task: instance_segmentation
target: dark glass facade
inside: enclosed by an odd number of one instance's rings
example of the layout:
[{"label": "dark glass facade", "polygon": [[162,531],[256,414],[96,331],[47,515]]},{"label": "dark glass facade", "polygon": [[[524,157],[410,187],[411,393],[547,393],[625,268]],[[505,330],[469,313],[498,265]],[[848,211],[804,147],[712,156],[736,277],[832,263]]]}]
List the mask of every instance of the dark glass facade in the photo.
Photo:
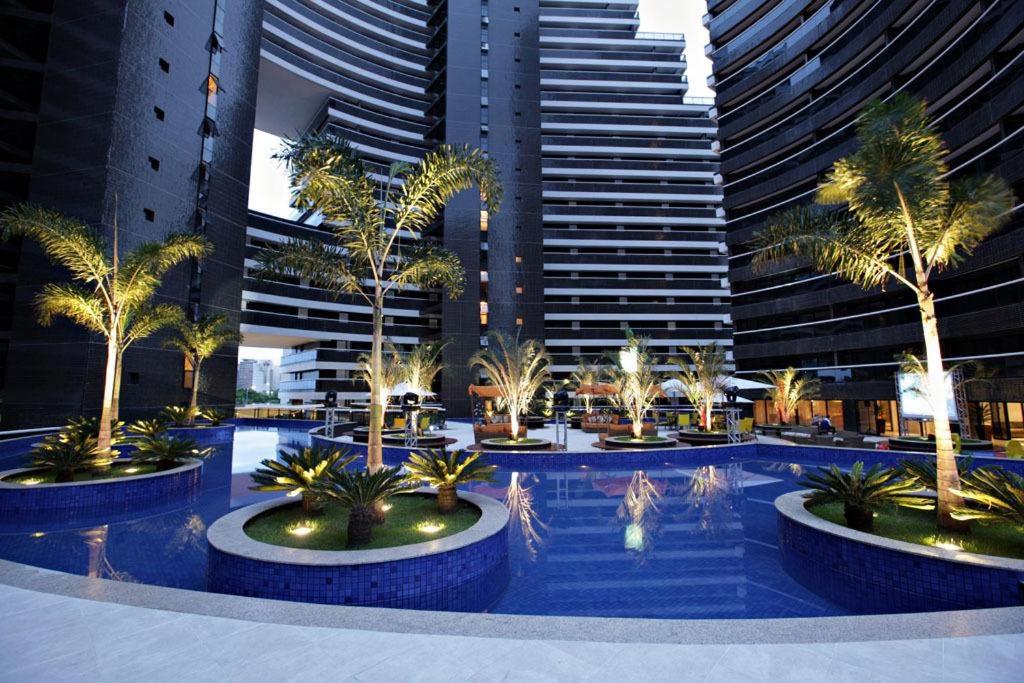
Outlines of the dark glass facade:
[{"label": "dark glass facade", "polygon": [[[4,203],[26,200],[65,212],[111,235],[116,211],[122,245],[129,248],[176,231],[197,230],[214,243],[215,253],[197,269],[183,264],[167,275],[158,301],[177,304],[196,314],[223,312],[237,323],[241,288],[241,266],[246,215],[262,4],[256,0],[107,0],[85,3],[69,0],[48,3],[8,3],[0,13],[6,46],[23,44],[19,54],[35,66],[18,71],[3,69],[4,82],[14,81],[24,94],[24,126],[32,132],[15,136],[22,148],[0,147],[21,157],[18,180],[5,185]],[[67,277],[50,264],[33,242],[26,241],[17,248],[17,276],[7,283],[13,300],[3,399],[4,427],[53,425],[75,414],[96,414],[102,394],[103,342],[65,321],[44,329],[35,322],[32,299],[42,284]],[[188,399],[182,355],[163,347],[160,333],[135,345],[125,356],[121,414],[128,418]],[[232,406],[237,353],[228,345],[206,364],[200,398],[203,405]]]},{"label": "dark glass facade", "polygon": [[1005,227],[985,241],[959,268],[934,278],[945,354],[949,360],[977,360],[996,375],[992,381],[967,385],[975,433],[1005,438],[1022,434],[1018,407],[1024,395],[1024,226],[1019,201],[1024,195],[1024,4],[1015,0],[926,2],[907,0],[711,0],[705,21],[710,31],[725,197],[736,362],[740,372],[795,366],[816,374],[824,381],[823,400],[843,400],[846,426],[871,430],[875,407],[896,398],[894,355],[908,349],[921,353],[920,321],[911,293],[897,289],[866,291],[836,278],[803,269],[752,272],[748,242],[774,212],[808,201],[834,161],[855,151],[854,119],[869,100],[903,90],[924,98],[951,151],[947,160],[953,174],[998,173],[1012,186],[1018,204]]}]

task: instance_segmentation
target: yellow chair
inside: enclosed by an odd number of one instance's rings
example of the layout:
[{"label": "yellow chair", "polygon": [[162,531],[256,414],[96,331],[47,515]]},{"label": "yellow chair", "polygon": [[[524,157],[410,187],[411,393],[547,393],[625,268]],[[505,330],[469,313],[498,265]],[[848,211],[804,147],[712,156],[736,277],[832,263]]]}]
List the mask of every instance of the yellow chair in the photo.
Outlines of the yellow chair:
[{"label": "yellow chair", "polygon": [[1024,459],[1024,443],[1017,440],[1010,440],[1006,442],[1005,450],[1005,454],[1007,458]]},{"label": "yellow chair", "polygon": [[677,427],[682,428],[688,428],[691,423],[691,416],[688,414],[677,414]]},{"label": "yellow chair", "polygon": [[395,417],[392,427],[396,429],[404,429],[407,423],[406,418],[402,417]]},{"label": "yellow chair", "polygon": [[739,433],[752,433],[754,426],[754,418],[741,418],[739,422]]}]

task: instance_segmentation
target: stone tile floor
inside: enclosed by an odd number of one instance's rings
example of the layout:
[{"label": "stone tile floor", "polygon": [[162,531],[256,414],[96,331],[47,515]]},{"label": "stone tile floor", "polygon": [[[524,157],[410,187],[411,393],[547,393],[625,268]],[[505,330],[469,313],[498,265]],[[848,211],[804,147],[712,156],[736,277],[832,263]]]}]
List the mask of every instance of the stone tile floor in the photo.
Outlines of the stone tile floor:
[{"label": "stone tile floor", "polygon": [[806,682],[938,680],[999,682],[1024,680],[1024,634],[838,643],[700,645],[613,643],[411,634],[266,623],[169,611],[75,598],[0,585],[0,681],[238,681],[463,681],[797,681]]}]

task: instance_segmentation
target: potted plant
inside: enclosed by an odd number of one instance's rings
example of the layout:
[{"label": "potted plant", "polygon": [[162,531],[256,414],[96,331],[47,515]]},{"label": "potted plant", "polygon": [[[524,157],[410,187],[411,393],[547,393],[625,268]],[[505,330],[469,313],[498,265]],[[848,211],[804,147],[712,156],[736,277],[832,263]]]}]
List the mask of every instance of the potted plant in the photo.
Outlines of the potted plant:
[{"label": "potted plant", "polygon": [[264,459],[251,476],[254,483],[252,490],[269,492],[276,491],[287,491],[289,496],[301,495],[304,515],[320,514],[319,504],[320,496],[316,488],[318,484],[323,483],[330,472],[344,469],[357,458],[346,450],[340,449],[330,450],[314,446],[305,448],[297,453],[279,450],[279,460]]},{"label": "potted plant", "polygon": [[450,452],[440,449],[432,449],[411,454],[404,467],[412,478],[437,489],[437,500],[439,512],[445,514],[455,511],[458,502],[457,485],[475,481],[493,481],[493,474],[497,467],[485,464],[479,460],[480,453],[457,450]]},{"label": "potted plant", "polygon": [[488,335],[489,342],[487,348],[481,349],[470,358],[470,365],[482,369],[500,394],[508,411],[511,432],[510,441],[518,441],[520,437],[520,417],[527,415],[533,397],[550,377],[550,358],[540,341],[533,339],[519,341],[518,332],[515,338],[500,332],[493,332]]},{"label": "potted plant", "polygon": [[373,527],[377,520],[377,512],[388,498],[408,491],[416,485],[398,468],[382,467],[376,471],[362,470],[355,472],[350,472],[343,470],[330,470],[323,481],[317,483],[316,488],[318,494],[331,498],[349,510],[347,529],[347,545],[352,548],[369,544],[372,540]]},{"label": "potted plant", "polygon": [[862,460],[854,463],[849,472],[844,472],[834,464],[807,474],[798,484],[812,490],[806,499],[811,506],[835,503],[842,503],[847,526],[858,531],[871,532],[873,528],[874,511],[883,506],[894,505],[928,510],[934,508],[935,501],[929,498],[911,495],[922,490],[916,479],[903,479],[899,471],[876,464],[865,472]]}]

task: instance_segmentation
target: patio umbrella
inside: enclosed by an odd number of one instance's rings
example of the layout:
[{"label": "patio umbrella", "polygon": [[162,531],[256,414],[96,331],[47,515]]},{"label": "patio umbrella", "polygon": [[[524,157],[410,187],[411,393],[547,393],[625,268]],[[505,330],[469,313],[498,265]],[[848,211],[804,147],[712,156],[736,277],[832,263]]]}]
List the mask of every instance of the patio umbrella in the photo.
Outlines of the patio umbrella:
[{"label": "patio umbrella", "polygon": [[738,390],[747,390],[770,389],[771,385],[765,383],[752,380],[735,377],[731,377],[728,384]]}]

